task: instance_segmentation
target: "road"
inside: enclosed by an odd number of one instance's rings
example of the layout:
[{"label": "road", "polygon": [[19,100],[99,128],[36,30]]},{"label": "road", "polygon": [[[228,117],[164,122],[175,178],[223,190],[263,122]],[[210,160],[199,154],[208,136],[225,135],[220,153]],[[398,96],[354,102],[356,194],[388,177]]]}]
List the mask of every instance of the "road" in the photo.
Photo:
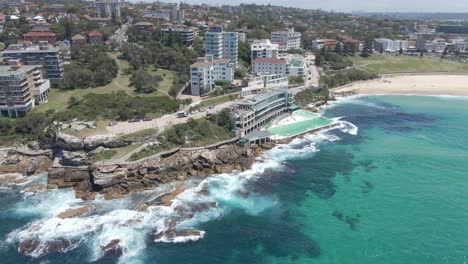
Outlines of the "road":
[{"label": "road", "polygon": [[206,110],[205,112],[199,112],[192,114],[190,114],[186,117],[181,118],[177,117],[177,113],[169,114],[163,116],[146,122],[142,121],[133,123],[125,122],[117,122],[117,124],[113,126],[108,126],[106,129],[108,133],[116,135],[127,134],[132,133],[146,129],[153,128],[157,128],[160,132],[171,126],[177,124],[186,123],[189,118],[197,119],[205,117],[207,114],[216,113],[223,109],[231,106],[232,102],[227,102],[214,106],[213,109]]},{"label": "road", "polygon": [[126,32],[129,26],[128,24],[123,24],[122,27],[117,30],[116,31],[114,35],[110,37],[110,40],[116,42],[119,48],[122,47],[123,43],[126,42]]},{"label": "road", "polygon": [[[187,122],[188,118],[196,119],[205,117],[209,113],[216,113],[225,108],[229,108],[233,102],[228,102],[217,105],[215,105],[213,109],[206,110],[205,112],[198,112],[183,118],[178,118],[176,113],[168,114],[150,121],[142,122],[144,121],[133,123],[123,122],[119,122],[114,126],[108,126],[106,129],[108,133],[117,135],[133,133],[142,130],[152,128],[157,128],[160,132],[173,125]],[[305,78],[305,84],[306,85],[289,89],[294,94],[305,89],[313,87],[318,87],[319,83],[319,74],[316,66],[315,65],[315,56],[312,54],[307,54],[306,59],[308,65],[308,72]],[[200,97],[187,96],[185,97],[194,99],[193,105],[200,101]],[[187,111],[188,106],[183,110]],[[179,99],[183,99],[182,95]]]}]

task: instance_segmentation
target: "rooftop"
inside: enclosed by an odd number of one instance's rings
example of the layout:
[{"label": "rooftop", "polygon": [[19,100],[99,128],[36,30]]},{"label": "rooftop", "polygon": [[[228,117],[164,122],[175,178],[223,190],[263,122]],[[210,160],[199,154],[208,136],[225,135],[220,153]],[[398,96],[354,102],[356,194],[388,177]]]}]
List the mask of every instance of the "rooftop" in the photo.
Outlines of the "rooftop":
[{"label": "rooftop", "polygon": [[3,54],[16,53],[21,52],[19,53],[34,52],[46,52],[44,51],[53,52],[58,52],[60,48],[49,45],[42,45],[44,46],[38,45],[29,45],[15,44],[11,44],[6,50],[1,53]]},{"label": "rooftop", "polygon": [[75,40],[85,40],[87,39],[83,36],[78,34],[74,36],[70,39]]},{"label": "rooftop", "polygon": [[13,70],[11,65],[1,65],[0,68],[0,76],[8,76],[12,75],[23,74],[37,67],[39,66],[31,65],[22,65],[19,69],[15,70]]},{"label": "rooftop", "polygon": [[55,37],[56,35],[54,33],[46,31],[32,31],[25,34],[24,33],[24,37]]},{"label": "rooftop", "polygon": [[251,63],[261,63],[278,64],[286,64],[286,61],[276,58],[257,58]]},{"label": "rooftop", "polygon": [[134,24],[136,26],[154,26],[154,24],[149,22],[139,22]]},{"label": "rooftop", "polygon": [[211,65],[217,63],[224,63],[226,64],[230,62],[230,60],[228,59],[215,59],[211,61],[207,60],[205,61],[198,61],[191,65],[193,67],[203,67]]},{"label": "rooftop", "polygon": [[102,36],[103,34],[97,31],[93,31],[89,33],[88,32],[88,36],[92,36],[90,37],[97,36]]}]

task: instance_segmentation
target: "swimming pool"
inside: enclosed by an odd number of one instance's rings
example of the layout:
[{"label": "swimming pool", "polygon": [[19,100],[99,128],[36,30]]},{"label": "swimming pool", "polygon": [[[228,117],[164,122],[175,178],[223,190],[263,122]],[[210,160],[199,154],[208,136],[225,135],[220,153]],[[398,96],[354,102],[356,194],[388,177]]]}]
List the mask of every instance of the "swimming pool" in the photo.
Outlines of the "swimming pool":
[{"label": "swimming pool", "polygon": [[267,131],[273,134],[278,138],[282,138],[291,137],[297,135],[329,125],[334,122],[330,119],[326,118],[317,114],[309,112],[303,110],[299,110],[291,114],[291,116],[285,117],[278,121],[273,123],[271,127],[267,128]]}]

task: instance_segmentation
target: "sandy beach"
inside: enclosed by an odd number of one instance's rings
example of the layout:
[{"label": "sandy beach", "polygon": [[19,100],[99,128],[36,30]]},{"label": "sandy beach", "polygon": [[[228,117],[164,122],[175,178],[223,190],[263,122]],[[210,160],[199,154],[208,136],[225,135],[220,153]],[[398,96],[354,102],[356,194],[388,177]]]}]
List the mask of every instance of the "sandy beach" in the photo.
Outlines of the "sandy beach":
[{"label": "sandy beach", "polygon": [[381,78],[373,80],[354,83],[350,85],[333,89],[333,92],[338,92],[355,91],[361,94],[402,94],[407,95],[411,94],[418,95],[441,95],[464,96],[468,96],[468,75],[448,75],[415,75],[385,76]]}]

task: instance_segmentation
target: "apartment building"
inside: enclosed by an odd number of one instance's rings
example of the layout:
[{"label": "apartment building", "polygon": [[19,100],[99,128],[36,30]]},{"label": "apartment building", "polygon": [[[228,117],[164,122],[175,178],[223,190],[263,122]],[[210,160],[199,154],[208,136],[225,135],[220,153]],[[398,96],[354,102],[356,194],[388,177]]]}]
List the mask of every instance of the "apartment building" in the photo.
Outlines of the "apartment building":
[{"label": "apartment building", "polygon": [[120,3],[119,0],[95,0],[94,5],[96,13],[96,17],[101,18],[105,18],[120,19],[121,15],[120,7]]},{"label": "apartment building", "polygon": [[178,43],[188,46],[192,45],[195,39],[198,37],[199,31],[198,29],[193,27],[189,27],[185,25],[179,24],[181,25],[168,25],[164,26],[161,30],[161,36],[163,40],[167,41],[171,40]]},{"label": "apartment building", "polygon": [[134,25],[138,31],[139,32],[146,32],[150,33],[154,31],[154,24],[149,22],[137,22],[139,23],[135,23]]},{"label": "apartment building", "polygon": [[264,39],[260,40],[255,40],[251,45],[251,61],[253,61],[258,58],[277,58],[279,49],[279,45],[271,43],[271,41],[267,39]]},{"label": "apartment building", "polygon": [[274,118],[283,114],[289,111],[289,107],[292,105],[293,97],[291,93],[286,89],[272,89],[272,90],[262,94],[260,94],[237,103],[236,104],[232,113],[235,128],[241,136],[251,133],[263,126]]},{"label": "apartment building", "polygon": [[286,74],[287,76],[298,77],[302,77],[306,75],[308,70],[308,66],[306,61],[304,57],[302,55],[296,54],[289,54],[285,56],[283,60],[287,61]]},{"label": "apartment building", "polygon": [[238,32],[224,32],[222,26],[210,26],[205,36],[205,46],[207,55],[213,55],[213,59],[228,59],[232,63],[236,65],[238,64]]},{"label": "apartment building", "polygon": [[216,59],[211,55],[207,55],[207,56],[199,58],[197,60],[190,68],[190,74],[191,94],[197,96],[202,96],[212,91],[215,86],[215,81],[223,81],[232,82],[234,79],[235,65],[227,59]]},{"label": "apartment building", "polygon": [[59,47],[54,47],[46,42],[40,42],[37,46],[30,43],[10,45],[6,50],[1,53],[2,61],[7,62],[10,60],[19,60],[22,65],[40,65],[43,69],[45,79],[49,79],[52,86],[55,87],[60,87],[62,82],[63,67],[63,63],[61,59]]},{"label": "apartment building", "polygon": [[383,38],[379,38],[374,40],[374,49],[379,52],[383,53],[384,52],[398,52],[401,48],[404,52],[408,50],[409,42],[406,40],[394,40]]},{"label": "apartment building", "polygon": [[296,50],[301,48],[301,33],[299,32],[295,32],[293,28],[291,29],[287,29],[283,30],[275,31],[271,33],[271,42],[279,45],[279,50],[281,51]]},{"label": "apartment building", "polygon": [[335,49],[336,45],[337,45],[337,41],[332,39],[317,39],[312,41],[312,45],[313,49],[320,49],[324,48],[329,49]]},{"label": "apartment building", "polygon": [[359,40],[351,39],[347,39],[343,41],[343,52],[347,54],[355,54],[359,52],[361,43],[360,42]]},{"label": "apartment building", "polygon": [[269,90],[280,88],[287,89],[289,85],[288,77],[272,74],[260,74],[256,75],[250,76],[246,79],[245,88],[242,87],[241,96],[247,96],[253,94],[259,94]]},{"label": "apartment building", "polygon": [[23,35],[24,39],[24,40],[29,41],[35,43],[37,43],[41,41],[46,41],[49,43],[55,43],[57,40],[56,36],[53,32],[47,31],[32,31]]},{"label": "apartment building", "polygon": [[21,117],[26,115],[35,105],[45,103],[46,104],[50,88],[50,84],[49,80],[44,79],[42,73],[42,67],[34,65],[26,66],[22,66],[19,60],[9,60],[7,66],[0,66],[0,115],[6,117]]},{"label": "apartment building", "polygon": [[287,61],[276,58],[256,58],[256,59],[252,61],[252,73],[255,74],[274,74],[284,76],[288,75],[287,74]]}]

